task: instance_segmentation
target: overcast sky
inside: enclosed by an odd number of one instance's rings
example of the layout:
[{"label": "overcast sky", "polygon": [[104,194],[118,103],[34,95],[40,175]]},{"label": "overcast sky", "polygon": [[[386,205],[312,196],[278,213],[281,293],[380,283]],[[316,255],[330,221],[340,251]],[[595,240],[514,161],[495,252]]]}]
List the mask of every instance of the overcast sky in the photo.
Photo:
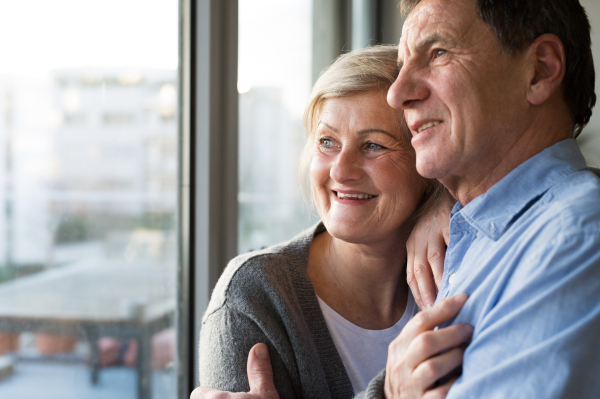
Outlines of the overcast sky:
[{"label": "overcast sky", "polygon": [[[175,69],[177,65],[178,37],[178,0],[0,0],[0,74],[15,74],[33,76],[46,76],[51,69],[70,67],[131,67]],[[261,86],[282,87],[285,104],[297,118],[301,115],[310,90],[311,0],[240,0],[240,39],[239,72],[241,85],[246,88]]]},{"label": "overcast sky", "polygon": [[173,69],[177,68],[178,12],[178,0],[0,0],[0,73],[40,76],[55,68],[87,66],[134,67],[144,67]]},{"label": "overcast sky", "polygon": [[262,86],[280,87],[283,91],[284,102],[294,117],[301,118],[311,87],[312,0],[239,0],[239,82],[243,88]]}]

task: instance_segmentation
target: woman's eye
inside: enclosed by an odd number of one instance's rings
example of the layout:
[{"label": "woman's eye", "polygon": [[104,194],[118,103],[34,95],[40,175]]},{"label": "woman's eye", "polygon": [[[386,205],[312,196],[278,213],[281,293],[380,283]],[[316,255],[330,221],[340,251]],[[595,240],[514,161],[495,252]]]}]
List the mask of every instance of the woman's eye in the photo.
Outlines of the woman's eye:
[{"label": "woman's eye", "polygon": [[375,143],[369,142],[371,143],[367,143],[366,148],[369,151],[377,151],[384,150],[385,148],[385,147]]},{"label": "woman's eye", "polygon": [[438,49],[434,51],[435,57],[438,58],[446,54],[448,50]]},{"label": "woman's eye", "polygon": [[320,146],[326,148],[331,148],[335,146],[335,143],[330,139],[323,138],[319,140]]}]

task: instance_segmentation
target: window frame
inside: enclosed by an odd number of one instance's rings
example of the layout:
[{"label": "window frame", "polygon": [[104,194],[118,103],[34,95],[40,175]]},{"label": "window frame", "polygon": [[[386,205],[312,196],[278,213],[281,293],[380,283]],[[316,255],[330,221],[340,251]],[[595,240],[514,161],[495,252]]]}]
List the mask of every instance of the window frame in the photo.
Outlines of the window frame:
[{"label": "window frame", "polygon": [[202,316],[207,308],[211,292],[228,261],[237,255],[238,125],[237,63],[238,57],[238,0],[180,0],[179,125],[179,142],[178,287],[178,397],[186,398],[199,383],[198,360],[198,343]]}]

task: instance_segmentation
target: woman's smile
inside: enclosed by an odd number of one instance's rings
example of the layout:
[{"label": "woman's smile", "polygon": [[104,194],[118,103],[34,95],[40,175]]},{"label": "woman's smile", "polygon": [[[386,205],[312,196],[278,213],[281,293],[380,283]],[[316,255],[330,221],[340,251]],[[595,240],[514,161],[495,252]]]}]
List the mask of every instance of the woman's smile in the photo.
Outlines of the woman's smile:
[{"label": "woman's smile", "polygon": [[355,204],[361,204],[365,203],[374,198],[378,196],[370,194],[363,192],[352,190],[331,190],[335,197],[334,197],[339,203],[352,205]]}]

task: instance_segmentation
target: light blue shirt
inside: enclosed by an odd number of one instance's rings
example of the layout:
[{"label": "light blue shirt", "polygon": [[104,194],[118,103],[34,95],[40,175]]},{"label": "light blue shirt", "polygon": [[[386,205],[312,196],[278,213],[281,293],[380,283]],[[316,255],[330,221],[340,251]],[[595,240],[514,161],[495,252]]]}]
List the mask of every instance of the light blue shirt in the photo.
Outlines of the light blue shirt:
[{"label": "light blue shirt", "polygon": [[533,157],[507,175],[487,192],[463,207],[458,202],[451,213],[450,238],[438,300],[463,292],[469,295],[467,302],[452,324],[468,323],[474,326],[473,338],[464,355],[463,374],[450,390],[447,398],[499,398],[600,398],[600,180],[588,170],[575,140],[569,139],[556,144]]}]

